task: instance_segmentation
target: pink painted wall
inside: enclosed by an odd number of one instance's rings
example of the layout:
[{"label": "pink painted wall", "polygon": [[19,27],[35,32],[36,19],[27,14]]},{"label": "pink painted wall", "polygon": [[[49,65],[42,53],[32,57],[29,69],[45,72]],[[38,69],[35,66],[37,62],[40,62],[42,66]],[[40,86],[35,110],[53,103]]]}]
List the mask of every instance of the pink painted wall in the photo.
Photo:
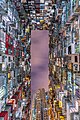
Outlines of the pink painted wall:
[{"label": "pink painted wall", "polygon": [[49,51],[49,47],[48,43],[49,43],[48,31],[46,30],[32,30],[31,35],[31,91],[32,95],[40,88],[45,88],[45,90],[48,90],[48,73],[49,75],[48,67],[49,57],[48,59]]}]

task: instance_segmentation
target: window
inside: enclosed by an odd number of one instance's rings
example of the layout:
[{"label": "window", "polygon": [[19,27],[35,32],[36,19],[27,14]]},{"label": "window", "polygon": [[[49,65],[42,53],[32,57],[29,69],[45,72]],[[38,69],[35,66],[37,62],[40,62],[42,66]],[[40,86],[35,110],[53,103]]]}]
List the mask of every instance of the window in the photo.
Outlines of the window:
[{"label": "window", "polygon": [[68,49],[68,54],[71,54],[71,46],[69,46]]},{"label": "window", "polygon": [[11,60],[10,56],[9,58],[8,56],[8,62],[12,61]]},{"label": "window", "polygon": [[16,74],[14,70],[14,78]]},{"label": "window", "polygon": [[75,58],[75,62],[78,62],[78,59],[76,55]]},{"label": "window", "polygon": [[2,62],[5,62],[5,56],[2,56]]},{"label": "window", "polygon": [[5,26],[5,21],[3,19],[2,24],[3,22],[3,26]]},{"label": "window", "polygon": [[26,0],[21,0],[21,3],[26,3]]},{"label": "window", "polygon": [[11,31],[11,27],[9,25],[9,31]]},{"label": "window", "polygon": [[79,64],[80,62],[80,54],[79,56]]},{"label": "window", "polygon": [[2,15],[0,13],[0,22],[2,22]]}]

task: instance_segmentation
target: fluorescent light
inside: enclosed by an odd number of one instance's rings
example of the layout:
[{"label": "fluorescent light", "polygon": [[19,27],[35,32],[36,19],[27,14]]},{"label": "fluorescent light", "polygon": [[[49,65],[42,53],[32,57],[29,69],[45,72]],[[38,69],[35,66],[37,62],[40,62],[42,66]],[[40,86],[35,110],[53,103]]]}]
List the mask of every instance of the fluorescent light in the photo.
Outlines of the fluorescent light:
[{"label": "fluorescent light", "polygon": [[44,0],[40,0],[40,3],[44,3]]}]

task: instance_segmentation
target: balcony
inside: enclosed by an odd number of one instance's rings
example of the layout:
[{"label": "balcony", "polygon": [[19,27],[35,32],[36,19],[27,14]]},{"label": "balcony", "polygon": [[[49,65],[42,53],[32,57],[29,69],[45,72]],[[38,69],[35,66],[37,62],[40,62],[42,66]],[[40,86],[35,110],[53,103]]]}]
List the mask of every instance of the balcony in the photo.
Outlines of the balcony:
[{"label": "balcony", "polygon": [[76,0],[75,12],[78,12],[79,14],[80,8],[80,0]]},{"label": "balcony", "polygon": [[62,15],[63,10],[64,9],[60,8],[58,10],[58,15]]},{"label": "balcony", "polygon": [[77,12],[73,12],[70,16],[68,20],[70,22],[72,22],[78,15],[78,13]]},{"label": "balcony", "polygon": [[7,6],[5,0],[0,0],[0,14],[5,15],[7,14]]},{"label": "balcony", "polygon": [[80,97],[80,89],[76,89],[76,95],[79,99]]},{"label": "balcony", "polygon": [[1,22],[0,25],[0,29],[1,29],[5,32],[6,32],[6,28]]},{"label": "balcony", "polygon": [[15,5],[18,12],[20,16],[22,16],[26,13],[25,12],[23,5],[19,2],[16,2],[16,4]]},{"label": "balcony", "polygon": [[[77,75],[76,73],[77,77],[76,75],[76,80],[75,81],[76,85],[80,86],[80,79],[79,74]],[[77,89],[77,91],[78,91],[78,90]]]}]

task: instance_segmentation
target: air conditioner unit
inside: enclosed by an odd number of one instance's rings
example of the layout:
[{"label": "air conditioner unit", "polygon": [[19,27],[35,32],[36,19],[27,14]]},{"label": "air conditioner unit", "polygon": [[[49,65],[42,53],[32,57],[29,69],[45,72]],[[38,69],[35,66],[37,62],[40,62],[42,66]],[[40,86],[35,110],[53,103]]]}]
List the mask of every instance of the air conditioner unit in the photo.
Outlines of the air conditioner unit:
[{"label": "air conditioner unit", "polygon": [[77,64],[73,64],[73,71],[79,71],[79,65]]},{"label": "air conditioner unit", "polygon": [[21,35],[18,35],[18,40],[22,39],[21,38]]}]

